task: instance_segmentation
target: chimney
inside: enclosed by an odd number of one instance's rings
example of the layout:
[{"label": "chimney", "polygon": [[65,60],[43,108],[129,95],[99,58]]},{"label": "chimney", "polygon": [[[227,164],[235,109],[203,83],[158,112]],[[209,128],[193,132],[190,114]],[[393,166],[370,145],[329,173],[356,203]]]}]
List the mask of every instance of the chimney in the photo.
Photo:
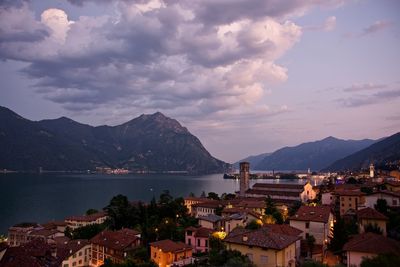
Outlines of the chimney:
[{"label": "chimney", "polygon": [[247,235],[243,235],[242,237],[242,241],[245,242],[249,241],[248,240],[248,236]]}]

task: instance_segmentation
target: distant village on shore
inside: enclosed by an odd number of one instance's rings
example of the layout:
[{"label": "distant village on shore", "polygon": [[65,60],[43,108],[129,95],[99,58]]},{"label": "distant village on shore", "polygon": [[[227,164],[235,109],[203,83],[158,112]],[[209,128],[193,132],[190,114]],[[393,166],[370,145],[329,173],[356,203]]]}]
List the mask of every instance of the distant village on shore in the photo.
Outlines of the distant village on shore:
[{"label": "distant village on shore", "polygon": [[[267,183],[257,182],[250,188],[250,177],[257,178],[255,174],[250,174],[250,164],[242,161],[239,174],[225,178],[240,179],[240,190],[219,195],[213,192],[204,193],[200,196],[189,195],[184,198],[174,198],[165,190],[156,201],[155,197],[150,203],[132,202],[126,196],[116,195],[103,210],[88,210],[85,215],[71,216],[62,221],[53,221],[42,223],[21,222],[10,227],[7,236],[2,237],[0,245],[0,267],[23,266],[57,266],[66,267],[89,266],[157,266],[161,267],[182,266],[283,266],[287,267],[304,266],[374,266],[367,263],[389,261],[398,267],[400,256],[400,171],[378,172],[371,163],[368,173],[339,173],[319,174],[310,172],[296,177],[305,181],[301,184]],[[310,183],[313,177],[323,180],[319,185]]]}]

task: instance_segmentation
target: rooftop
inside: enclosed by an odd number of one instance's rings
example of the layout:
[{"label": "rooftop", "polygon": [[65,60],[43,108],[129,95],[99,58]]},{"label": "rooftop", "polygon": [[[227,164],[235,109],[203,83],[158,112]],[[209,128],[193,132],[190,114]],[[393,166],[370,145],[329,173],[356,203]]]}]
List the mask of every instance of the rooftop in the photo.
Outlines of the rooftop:
[{"label": "rooftop", "polygon": [[187,250],[191,250],[193,249],[189,246],[181,242],[175,242],[171,240],[167,239],[165,240],[157,241],[149,244],[152,246],[162,250],[164,252],[178,252]]},{"label": "rooftop", "polygon": [[273,228],[267,227],[264,227],[254,230],[245,229],[241,228],[235,228],[224,240],[224,242],[231,243],[239,244],[249,246],[254,246],[269,249],[280,250],[290,245],[298,240],[299,236],[284,234],[275,232]]},{"label": "rooftop", "polygon": [[296,197],[300,197],[300,190],[299,192],[275,191],[264,190],[256,189],[249,189],[244,193],[248,194],[252,194],[270,196],[285,196]]},{"label": "rooftop", "polygon": [[257,183],[253,185],[253,188],[257,188],[255,187],[262,188],[268,188],[272,190],[275,189],[279,188],[280,189],[297,189],[303,191],[304,187],[304,185],[298,184],[286,184],[268,183]]},{"label": "rooftop", "polygon": [[91,239],[90,242],[96,244],[109,248],[111,248],[117,250],[123,250],[132,245],[135,245],[137,241],[140,238],[137,236],[139,232],[129,229],[122,229],[118,231],[115,231],[105,230],[100,233]]},{"label": "rooftop", "polygon": [[368,253],[376,254],[387,253],[392,253],[400,255],[400,242],[383,236],[378,234],[368,232],[355,236],[346,243],[343,248],[344,251],[352,251]]},{"label": "rooftop", "polygon": [[71,216],[66,218],[65,221],[77,221],[90,222],[95,221],[100,218],[107,216],[108,215],[104,212],[100,212],[93,214],[89,215],[73,216]]},{"label": "rooftop", "polygon": [[192,231],[193,232],[195,237],[201,237],[208,238],[213,232],[213,230],[203,227],[197,227],[199,228],[193,227],[189,227],[184,230],[188,231]]},{"label": "rooftop", "polygon": [[388,220],[388,218],[383,214],[369,207],[362,209],[356,211],[357,217],[360,219],[369,219],[384,220]]},{"label": "rooftop", "polygon": [[363,192],[362,192],[359,190],[354,190],[340,189],[336,189],[334,192],[334,194],[342,196],[363,196],[367,194]]},{"label": "rooftop", "polygon": [[199,220],[203,220],[215,223],[216,222],[217,222],[223,219],[222,217],[214,214],[209,214],[205,216],[199,216],[198,218]]},{"label": "rooftop", "polygon": [[326,205],[321,205],[323,206],[301,206],[298,211],[294,215],[289,218],[290,220],[301,221],[306,221],[321,222],[326,223],[329,221],[329,217],[331,213],[331,209],[330,207]]}]

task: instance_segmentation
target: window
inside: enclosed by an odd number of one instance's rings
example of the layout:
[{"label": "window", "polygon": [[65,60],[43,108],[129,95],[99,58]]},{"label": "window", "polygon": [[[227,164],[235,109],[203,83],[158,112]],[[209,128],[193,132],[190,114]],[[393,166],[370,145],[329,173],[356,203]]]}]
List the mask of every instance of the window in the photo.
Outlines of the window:
[{"label": "window", "polygon": [[77,254],[80,256],[82,256],[82,251],[81,251]]},{"label": "window", "polygon": [[76,254],[77,253],[73,254],[73,258],[76,258]]},{"label": "window", "polygon": [[253,261],[253,254],[249,253],[246,254],[246,256],[250,259],[248,260]]},{"label": "window", "polygon": [[260,259],[261,264],[267,264],[268,262],[268,256],[262,255],[261,254]]},{"label": "window", "polygon": [[205,247],[208,247],[208,240],[205,240]]},{"label": "window", "polygon": [[349,207],[352,207],[352,204],[350,202]]},{"label": "window", "polygon": [[189,237],[188,241],[188,245],[191,246],[191,239]]},{"label": "window", "polygon": [[393,199],[392,201],[392,205],[395,206],[399,205],[397,203],[397,199]]},{"label": "window", "polygon": [[310,237],[309,236],[309,233],[306,233],[306,238]]},{"label": "window", "polygon": [[200,239],[197,239],[197,246],[200,246]]},{"label": "window", "polygon": [[76,262],[74,262],[73,261],[72,266],[76,266]]},{"label": "window", "polygon": [[63,267],[69,267],[69,264],[64,264]]},{"label": "window", "polygon": [[309,224],[311,223],[307,222],[305,224],[305,228],[308,229],[309,229]]}]

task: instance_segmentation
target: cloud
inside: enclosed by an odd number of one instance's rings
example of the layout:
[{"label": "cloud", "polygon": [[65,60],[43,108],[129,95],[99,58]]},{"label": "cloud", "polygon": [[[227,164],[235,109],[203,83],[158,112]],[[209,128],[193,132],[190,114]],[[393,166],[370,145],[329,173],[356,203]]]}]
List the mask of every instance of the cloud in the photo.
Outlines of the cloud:
[{"label": "cloud", "polygon": [[363,31],[360,36],[364,36],[376,33],[377,32],[381,31],[391,26],[392,26],[393,23],[391,21],[383,20],[378,20],[371,25],[363,29]]},{"label": "cloud", "polygon": [[327,32],[332,31],[335,29],[336,25],[336,18],[335,16],[331,16],[327,18],[322,25],[312,26],[308,26],[304,27],[304,30],[309,31],[323,31]]},{"label": "cloud", "polygon": [[365,83],[364,84],[358,83],[354,83],[356,84],[353,84],[349,87],[343,89],[343,91],[347,92],[366,91],[373,90],[384,89],[388,87],[388,85],[384,84]]},{"label": "cloud", "polygon": [[376,104],[393,100],[400,97],[400,90],[398,89],[394,89],[392,90],[388,90],[375,93],[371,95],[360,95],[338,100],[344,107],[359,107],[369,105]]}]

